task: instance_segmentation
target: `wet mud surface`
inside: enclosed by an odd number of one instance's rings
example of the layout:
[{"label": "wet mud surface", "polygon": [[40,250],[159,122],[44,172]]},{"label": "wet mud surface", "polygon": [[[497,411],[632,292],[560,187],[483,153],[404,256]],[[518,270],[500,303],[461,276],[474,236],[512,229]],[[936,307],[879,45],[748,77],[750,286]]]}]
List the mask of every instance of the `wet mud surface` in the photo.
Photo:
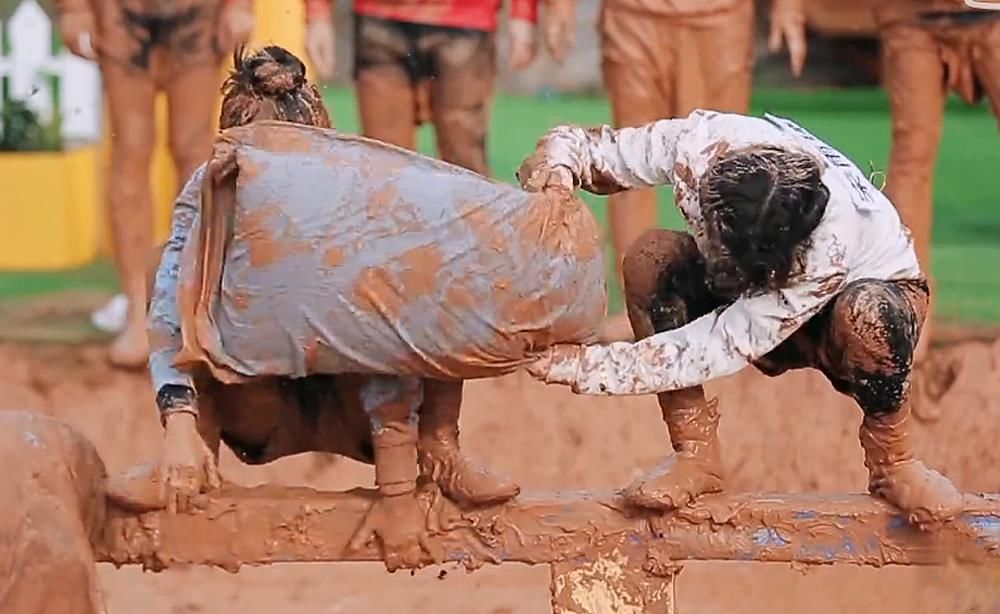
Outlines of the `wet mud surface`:
[{"label": "wet mud surface", "polygon": [[[377,564],[296,564],[243,569],[238,575],[210,569],[181,569],[155,574],[103,565],[99,567],[111,614],[145,611],[154,614],[247,612],[328,613],[382,612],[449,613],[548,613],[549,569],[516,565],[484,569],[471,575],[451,567],[389,575]],[[670,446],[654,397],[617,399],[577,397],[560,387],[544,387],[521,373],[468,384],[462,420],[463,443],[470,454],[529,489],[624,486],[660,459]],[[708,393],[720,396],[722,454],[728,490],[861,492],[867,484],[858,435],[861,411],[834,393],[819,373],[796,372],[772,380],[748,371],[709,387]],[[862,569],[832,566],[803,572],[780,564],[703,563],[686,565],[678,583],[678,603],[686,613],[831,613],[875,611],[885,614],[911,612],[952,614],[1000,612],[1000,569],[910,568]],[[109,369],[101,346],[0,345],[0,410],[29,410],[60,417],[94,440],[110,472],[157,457],[159,426],[147,380]],[[964,342],[936,351],[936,357],[960,362],[957,380],[932,411],[916,411],[915,433],[920,457],[968,491],[1000,491],[1000,448],[996,444],[1000,414],[1000,342]],[[246,486],[266,482],[336,489],[373,484],[372,469],[351,461],[305,454],[260,467],[243,466],[226,450],[222,462],[223,477]]]}]

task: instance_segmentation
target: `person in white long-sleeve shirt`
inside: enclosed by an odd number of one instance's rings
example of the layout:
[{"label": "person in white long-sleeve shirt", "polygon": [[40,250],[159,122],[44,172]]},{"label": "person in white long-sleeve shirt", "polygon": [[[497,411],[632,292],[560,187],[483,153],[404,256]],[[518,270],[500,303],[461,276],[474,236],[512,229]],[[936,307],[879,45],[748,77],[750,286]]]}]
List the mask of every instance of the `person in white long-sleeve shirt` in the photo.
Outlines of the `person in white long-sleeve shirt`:
[{"label": "person in white long-sleeve shirt", "polygon": [[792,121],[768,115],[761,118],[697,110],[685,118],[663,120],[635,128],[557,126],[547,133],[518,171],[519,182],[529,191],[558,186],[604,194],[671,183],[689,233],[660,229],[647,232],[628,249],[623,268],[628,315],[638,341],[589,346],[557,346],[528,369],[535,377],[585,394],[624,395],[656,393],[676,453],[625,490],[627,499],[638,506],[666,509],[684,505],[700,494],[722,490],[716,399],[707,399],[702,384],[752,365],[772,376],[797,368],[815,368],[825,374],[836,390],[853,398],[864,412],[860,437],[870,475],[869,490],[899,507],[916,523],[929,523],[953,517],[961,508],[962,498],[948,480],[914,459],[908,432],[910,376],[914,353],[928,305],[929,289],[914,252],[913,242],[892,204],[849,159]]}]

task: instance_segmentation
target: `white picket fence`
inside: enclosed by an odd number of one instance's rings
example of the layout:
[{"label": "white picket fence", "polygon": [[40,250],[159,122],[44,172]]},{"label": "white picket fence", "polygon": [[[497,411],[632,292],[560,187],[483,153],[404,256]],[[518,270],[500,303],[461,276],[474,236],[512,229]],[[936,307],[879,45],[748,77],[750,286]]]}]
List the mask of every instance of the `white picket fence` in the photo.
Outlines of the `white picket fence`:
[{"label": "white picket fence", "polygon": [[[97,140],[101,137],[102,97],[99,68],[96,64],[73,55],[64,47],[58,54],[52,55],[52,34],[55,26],[36,0],[23,0],[5,25],[9,44],[9,54],[0,54],[0,77],[5,77],[9,85],[9,97],[23,101],[46,121],[52,120],[55,106],[55,98],[50,77],[55,77],[59,83],[59,101],[62,136],[68,142]],[[0,49],[3,49],[3,29],[0,29]]]}]

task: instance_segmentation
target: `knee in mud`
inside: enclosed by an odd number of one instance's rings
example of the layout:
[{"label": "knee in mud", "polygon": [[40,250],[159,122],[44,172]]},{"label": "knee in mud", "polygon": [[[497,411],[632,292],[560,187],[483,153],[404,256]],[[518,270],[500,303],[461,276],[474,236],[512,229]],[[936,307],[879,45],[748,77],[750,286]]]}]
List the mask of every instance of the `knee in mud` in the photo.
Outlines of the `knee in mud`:
[{"label": "knee in mud", "polygon": [[905,294],[894,283],[865,280],[850,284],[838,297],[832,311],[831,350],[841,355],[851,393],[866,414],[875,415],[890,413],[899,409],[907,396],[914,353],[919,334],[919,325],[916,315]]},{"label": "knee in mud", "polygon": [[636,309],[647,314],[656,332],[678,328],[693,318],[688,305],[692,288],[704,287],[704,262],[692,237],[686,233],[661,229],[652,229],[642,234],[627,250],[623,260],[622,268],[626,299],[630,309]]}]

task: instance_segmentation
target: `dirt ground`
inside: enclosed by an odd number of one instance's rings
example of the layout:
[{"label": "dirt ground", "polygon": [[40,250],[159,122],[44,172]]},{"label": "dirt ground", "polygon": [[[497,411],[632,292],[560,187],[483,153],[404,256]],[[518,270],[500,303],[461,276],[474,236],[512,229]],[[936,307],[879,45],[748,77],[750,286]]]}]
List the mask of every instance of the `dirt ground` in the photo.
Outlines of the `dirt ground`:
[{"label": "dirt ground", "polygon": [[[305,564],[247,568],[236,574],[204,569],[173,570],[157,574],[102,566],[101,573],[113,614],[223,613],[346,614],[377,612],[525,614],[548,613],[548,569],[511,565],[468,573],[450,568],[442,580],[436,568],[416,574],[386,574],[379,564]],[[464,445],[479,459],[515,478],[527,489],[623,486],[666,452],[668,440],[653,398],[599,399],[574,396],[565,389],[544,386],[521,374],[470,384],[462,420]],[[811,372],[792,373],[773,380],[748,371],[710,387],[721,398],[722,436],[730,490],[856,492],[865,489],[865,475],[857,434],[859,410],[833,393],[822,378]],[[803,572],[784,565],[688,563],[678,580],[679,601],[683,614],[830,613],[860,612],[942,614],[1000,613],[1000,569],[821,568]],[[0,410],[31,410],[57,416],[73,424],[96,443],[111,472],[156,457],[159,428],[147,379],[108,369],[101,346],[0,345]],[[1000,492],[1000,430],[1000,342],[966,341],[936,351],[936,361],[955,361],[959,368],[955,383],[935,407],[922,403],[921,413],[938,419],[918,424],[917,440],[923,457],[967,490]],[[221,468],[226,478],[249,485],[267,481],[337,489],[372,483],[372,470],[349,461],[305,455],[258,468],[244,467],[227,452]]]}]

